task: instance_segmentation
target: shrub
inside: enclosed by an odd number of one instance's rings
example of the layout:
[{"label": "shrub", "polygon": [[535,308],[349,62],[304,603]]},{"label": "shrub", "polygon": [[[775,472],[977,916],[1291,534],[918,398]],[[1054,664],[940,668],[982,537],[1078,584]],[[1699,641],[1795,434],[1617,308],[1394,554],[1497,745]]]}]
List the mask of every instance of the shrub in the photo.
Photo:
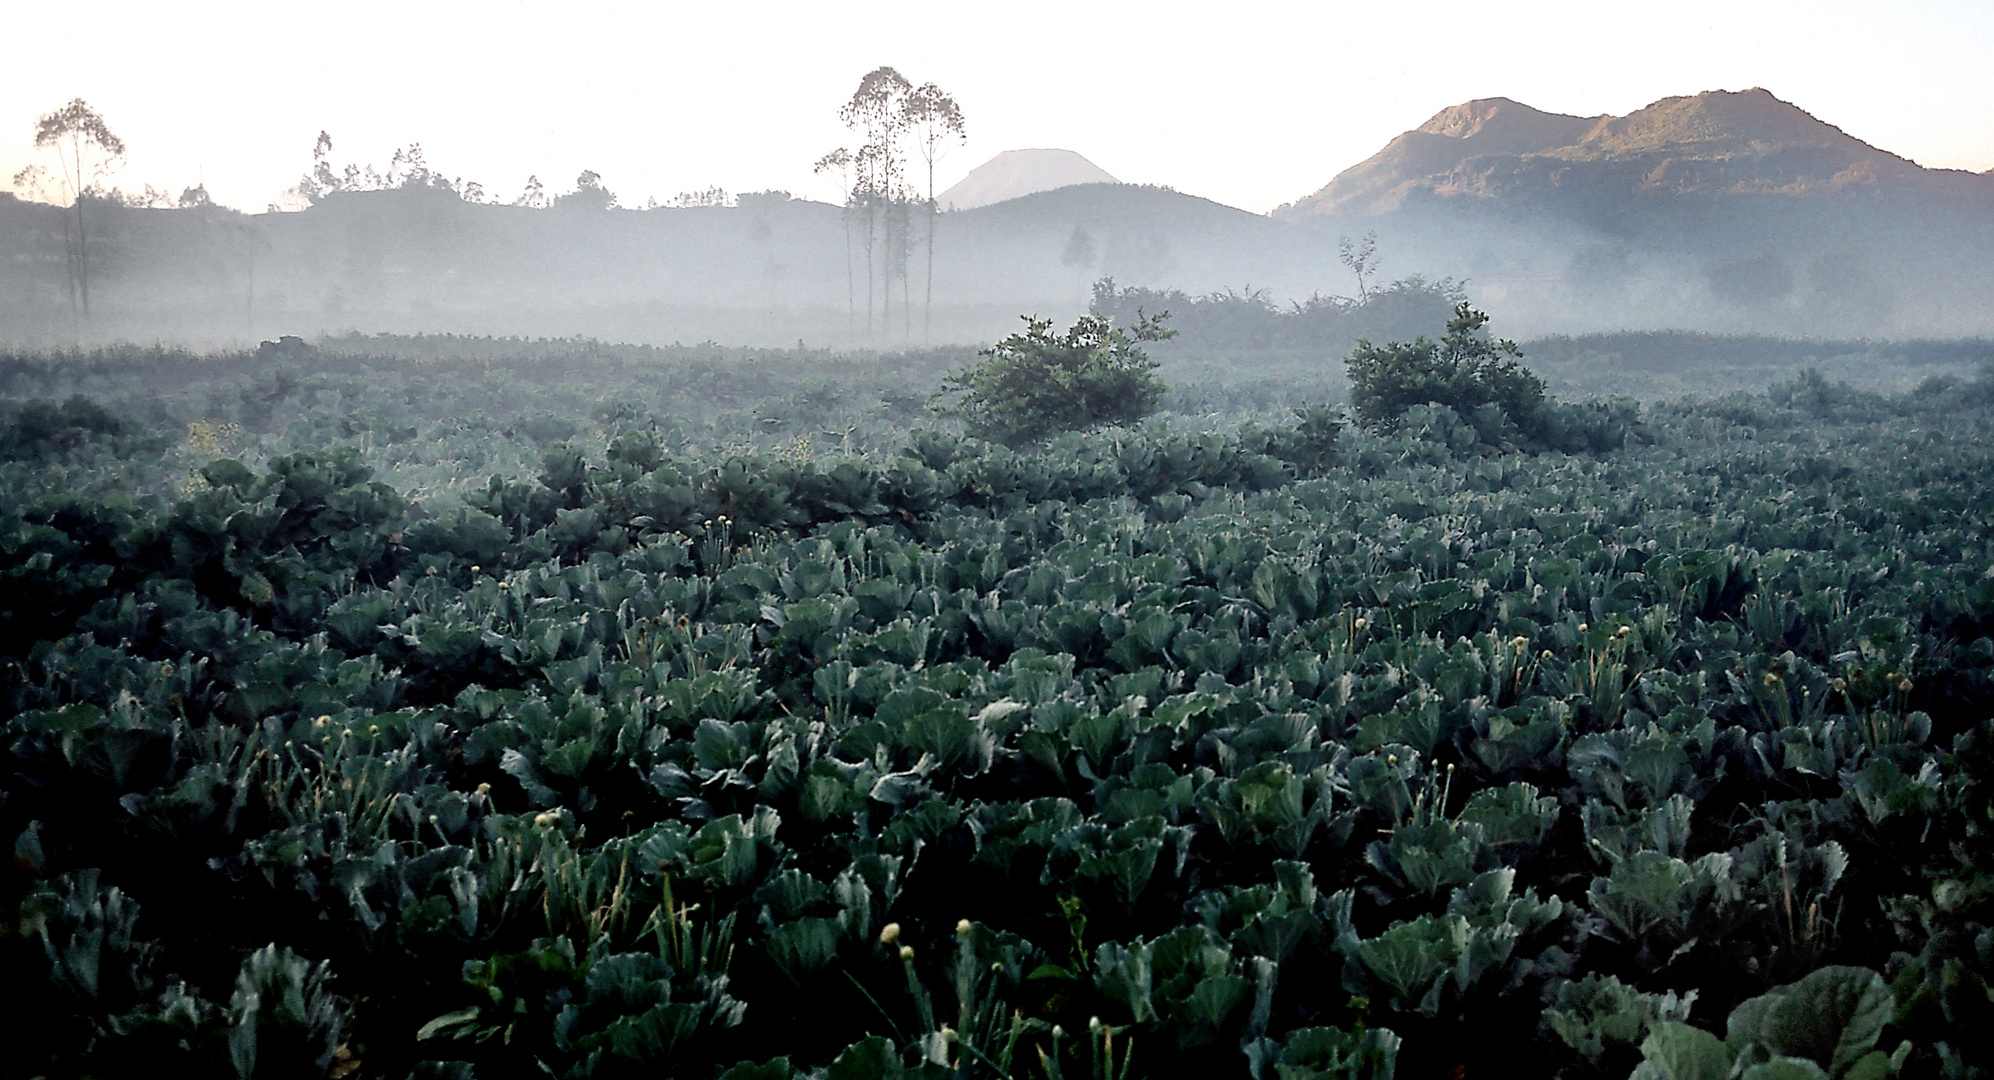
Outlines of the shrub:
[{"label": "shrub", "polygon": [[1055,433],[1131,423],[1154,412],[1166,387],[1153,373],[1157,366],[1137,344],[1165,340],[1175,333],[1162,327],[1167,312],[1152,316],[1140,313],[1132,326],[1116,327],[1105,317],[1083,316],[1063,334],[1053,332],[1051,320],[1027,317],[1028,330],[1007,337],[981,353],[983,361],[950,373],[943,381],[942,394],[961,395],[942,412],[961,418],[970,434],[1017,448]]},{"label": "shrub", "polygon": [[1458,304],[1440,342],[1418,336],[1411,344],[1392,342],[1380,347],[1363,340],[1347,359],[1352,405],[1363,425],[1394,433],[1416,417],[1426,418],[1425,407],[1445,407],[1473,433],[1473,443],[1455,448],[1467,453],[1476,443],[1510,449],[1525,447],[1570,453],[1599,452],[1621,447],[1639,426],[1639,405],[1622,397],[1605,402],[1560,403],[1546,398],[1544,382],[1520,363],[1521,354],[1514,341],[1490,339],[1483,330],[1489,317],[1464,302]]},{"label": "shrub", "polygon": [[1362,424],[1379,429],[1394,429],[1409,408],[1424,404],[1444,405],[1467,417],[1484,405],[1495,405],[1514,421],[1532,414],[1544,398],[1544,383],[1518,362],[1521,354],[1513,341],[1489,339],[1482,330],[1489,317],[1463,301],[1456,308],[1445,335],[1438,343],[1422,336],[1410,343],[1390,342],[1380,347],[1363,339],[1347,359],[1352,406]]},{"label": "shrub", "polygon": [[138,425],[126,418],[115,415],[83,395],[77,393],[59,405],[43,400],[32,400],[18,407],[10,418],[0,422],[0,457],[9,460],[56,455],[71,447],[98,440],[112,440],[139,433]]},{"label": "shrub", "polygon": [[1617,397],[1603,401],[1567,402],[1544,401],[1529,415],[1521,419],[1521,426],[1534,446],[1568,453],[1603,452],[1619,448],[1640,429],[1639,404],[1631,399]]}]

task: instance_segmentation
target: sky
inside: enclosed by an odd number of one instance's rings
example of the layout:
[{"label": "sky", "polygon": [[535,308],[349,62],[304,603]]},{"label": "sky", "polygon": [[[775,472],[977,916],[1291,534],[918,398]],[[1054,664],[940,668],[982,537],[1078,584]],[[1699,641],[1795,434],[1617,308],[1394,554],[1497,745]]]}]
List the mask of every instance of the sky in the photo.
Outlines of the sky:
[{"label": "sky", "polygon": [[860,9],[820,3],[434,2],[95,4],[80,35],[73,6],[6,0],[9,53],[0,68],[0,186],[32,161],[35,118],[78,96],[90,102],[127,146],[127,161],[109,181],[127,190],[205,185],[217,202],[256,212],[270,205],[307,170],[319,131],[333,136],[333,161],[386,166],[397,147],[420,143],[431,168],[510,202],[532,174],[557,194],[589,168],[628,206],[716,186],[735,192],[775,189],[836,202],[838,186],[810,169],[823,152],[857,141],[836,119],[862,75],[883,64],[950,92],[963,109],[970,137],[937,165],[937,191],[1004,149],[1049,146],[1077,151],[1125,182],[1158,184],[1257,212],[1303,197],[1444,107],[1474,98],[1505,96],[1551,112],[1624,114],[1665,96],[1761,86],[1859,138],[1933,168],[1994,169],[1994,1],[1668,3],[1313,3],[875,2]]}]

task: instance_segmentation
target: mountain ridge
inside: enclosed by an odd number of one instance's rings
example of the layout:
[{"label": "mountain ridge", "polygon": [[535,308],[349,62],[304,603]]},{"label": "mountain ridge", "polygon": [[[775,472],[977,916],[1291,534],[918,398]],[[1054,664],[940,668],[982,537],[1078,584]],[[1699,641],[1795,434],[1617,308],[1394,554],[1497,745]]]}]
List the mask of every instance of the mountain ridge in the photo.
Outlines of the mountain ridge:
[{"label": "mountain ridge", "polygon": [[1559,188],[1597,187],[1594,196],[1668,193],[1681,196],[1772,195],[1807,197],[1849,192],[1872,192],[1994,176],[1928,168],[1869,144],[1758,87],[1742,91],[1713,91],[1663,98],[1624,116],[1581,117],[1542,111],[1505,98],[1478,99],[1442,109],[1422,125],[1393,139],[1379,152],[1340,173],[1315,192],[1274,212],[1292,221],[1320,215],[1372,215],[1392,213],[1416,198],[1541,201]]},{"label": "mountain ridge", "polygon": [[[1063,317],[1085,310],[1097,281],[1195,294],[1240,289],[1294,303],[1416,275],[1456,284],[1515,335],[1655,329],[1850,337],[1994,332],[1994,173],[1921,169],[1758,89],[1665,98],[1624,117],[1560,115],[1497,96],[1448,106],[1300,204],[1265,216],[1164,188],[1023,168],[1046,156],[1097,169],[1075,153],[1037,151],[994,170],[993,201],[931,219],[932,239],[881,255],[842,207],[766,192],[727,206],[641,209],[493,206],[425,187],[334,194],[297,213],[242,214],[220,208],[93,207],[92,271],[92,316],[78,324],[62,208],[0,196],[0,340],[77,343],[84,339],[247,341],[303,330],[576,335],[639,341],[835,342],[872,347],[888,340],[990,341],[1013,329],[1020,313]],[[1376,233],[1369,282],[1354,277],[1342,240]]]}]

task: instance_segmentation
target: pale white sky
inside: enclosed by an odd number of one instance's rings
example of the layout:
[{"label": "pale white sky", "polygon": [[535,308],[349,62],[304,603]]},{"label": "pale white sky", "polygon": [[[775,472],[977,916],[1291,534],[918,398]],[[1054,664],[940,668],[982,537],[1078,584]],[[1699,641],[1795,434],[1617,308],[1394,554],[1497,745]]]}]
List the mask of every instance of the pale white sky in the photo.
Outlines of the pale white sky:
[{"label": "pale white sky", "polygon": [[79,95],[99,109],[130,149],[119,186],[179,189],[203,179],[219,202],[261,210],[305,171],[319,129],[333,134],[336,160],[386,165],[396,146],[419,141],[433,169],[479,182],[510,201],[534,173],[555,193],[589,167],[629,206],[716,184],[734,192],[776,188],[835,201],[837,189],[809,172],[820,153],[852,141],[835,116],[863,73],[883,63],[952,91],[966,114],[971,139],[941,164],[938,188],[1003,149],[1053,146],[1078,151],[1125,181],[1161,184],[1259,212],[1302,196],[1446,105],[1500,95],[1555,112],[1623,114],[1666,95],[1761,86],[1863,139],[1931,167],[1994,168],[1994,1],[1971,0],[1877,3],[1676,0],[1654,4],[1451,2],[1095,3],[1079,0],[984,3],[534,3],[342,2],[320,4],[107,2],[88,6],[3,0],[0,13],[10,47],[0,70],[0,185],[31,159],[35,117]]}]

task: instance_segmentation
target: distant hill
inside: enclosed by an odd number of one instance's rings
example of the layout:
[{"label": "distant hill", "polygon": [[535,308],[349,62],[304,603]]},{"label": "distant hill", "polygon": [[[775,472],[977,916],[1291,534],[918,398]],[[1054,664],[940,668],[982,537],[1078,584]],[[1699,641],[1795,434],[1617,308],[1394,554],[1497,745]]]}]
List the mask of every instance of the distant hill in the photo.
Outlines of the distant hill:
[{"label": "distant hill", "polygon": [[1608,326],[1877,335],[1983,331],[1994,312],[1994,174],[1929,169],[1864,142],[1763,89],[1665,98],[1625,116],[1580,117],[1544,112],[1505,98],[1480,99],[1447,108],[1274,216],[1331,236],[1378,232],[1381,249],[1397,267],[1449,268],[1472,279],[1471,294],[1542,329]]},{"label": "distant hill", "polygon": [[1574,194],[1735,196],[1774,195],[1800,198],[1864,190],[1954,186],[1966,191],[1982,185],[1969,173],[1927,169],[1861,141],[1762,89],[1666,98],[1626,116],[1579,117],[1543,112],[1504,98],[1475,100],[1443,110],[1419,128],[1397,137],[1373,157],[1339,174],[1320,190],[1276,212],[1291,220],[1317,215],[1390,213],[1416,198],[1557,202]]},{"label": "distant hill", "polygon": [[[1994,174],[1927,169],[1861,141],[1761,89],[1667,98],[1626,116],[1569,117],[1495,97],[1448,107],[1298,202],[1264,216],[1155,186],[1122,184],[1069,150],[1018,150],[997,156],[940,197],[947,211],[902,227],[776,192],[741,196],[738,205],[626,209],[564,201],[546,210],[466,201],[445,187],[333,192],[298,213],[241,214],[225,208],[143,209],[103,203],[90,211],[90,318],[73,304],[63,210],[0,195],[0,342],[64,345],[119,339],[219,345],[316,332],[584,335],[623,342],[848,345],[987,341],[1015,329],[1023,313],[1063,320],[1086,309],[1095,281],[1195,297],[1228,290],[1283,311],[1316,297],[1351,297],[1415,273],[1490,310],[1505,337],[1667,330],[1802,337],[1901,338],[1994,333]],[[1339,257],[1340,241],[1377,233],[1377,256],[1363,285]],[[926,310],[932,249],[933,312]]]},{"label": "distant hill", "polygon": [[897,261],[883,229],[867,242],[862,219],[834,205],[769,193],[740,197],[739,205],[637,209],[566,206],[541,209],[467,202],[448,191],[424,188],[334,193],[300,212],[243,214],[225,208],[145,209],[105,204],[91,208],[91,315],[86,324],[70,303],[61,208],[0,197],[0,344],[122,340],[248,345],[283,334],[413,332],[597,338],[638,343],[718,341],[730,344],[870,346],[914,342],[987,342],[1019,328],[1020,314],[1066,320],[1086,309],[1095,280],[1206,292],[1249,283],[1304,297],[1343,274],[1310,233],[1271,218],[1157,187],[1086,182],[935,216],[933,313],[926,312],[926,221],[921,216]]},{"label": "distant hill", "polygon": [[1078,184],[1117,183],[1115,178],[1078,153],[1061,149],[1019,149],[1002,152],[973,170],[962,180],[939,195],[936,202],[945,210],[968,210],[1040,192]]}]

